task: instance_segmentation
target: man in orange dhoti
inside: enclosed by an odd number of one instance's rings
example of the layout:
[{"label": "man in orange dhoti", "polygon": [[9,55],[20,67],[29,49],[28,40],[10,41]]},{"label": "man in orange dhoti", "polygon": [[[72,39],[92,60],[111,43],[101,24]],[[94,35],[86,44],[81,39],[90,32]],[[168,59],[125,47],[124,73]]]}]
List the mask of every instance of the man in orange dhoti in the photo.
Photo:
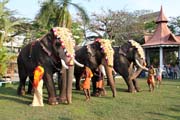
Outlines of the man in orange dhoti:
[{"label": "man in orange dhoti", "polygon": [[93,76],[93,74],[90,68],[89,67],[85,67],[85,71],[84,71],[83,75],[85,78],[84,82],[83,80],[83,85],[82,85],[84,93],[86,97],[86,101],[88,101],[90,98],[90,81]]},{"label": "man in orange dhoti", "polygon": [[43,88],[42,90],[43,86],[43,82],[42,78],[44,74],[44,68],[41,66],[37,66],[34,71],[34,82],[33,80],[34,93],[33,100],[31,106],[44,106],[43,101]]},{"label": "man in orange dhoti", "polygon": [[148,72],[148,76],[147,81],[149,88],[149,90],[150,92],[154,90],[155,84],[154,75],[155,77],[155,70],[153,66],[151,65]]}]

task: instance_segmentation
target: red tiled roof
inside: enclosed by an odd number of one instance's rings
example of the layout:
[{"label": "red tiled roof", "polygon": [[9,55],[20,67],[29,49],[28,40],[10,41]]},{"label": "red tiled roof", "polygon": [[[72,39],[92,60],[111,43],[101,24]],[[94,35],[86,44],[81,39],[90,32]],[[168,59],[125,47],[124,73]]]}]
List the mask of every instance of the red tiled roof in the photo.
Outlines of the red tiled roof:
[{"label": "red tiled roof", "polygon": [[180,39],[179,35],[178,37],[173,34],[169,29],[167,25],[167,21],[168,22],[166,17],[165,16],[163,12],[162,5],[161,7],[160,13],[159,15],[156,22],[158,24],[156,29],[153,35],[146,35],[144,36],[145,40],[145,44],[141,45],[144,47],[150,47],[154,46],[154,47],[162,45],[162,46],[165,45],[180,45]]}]

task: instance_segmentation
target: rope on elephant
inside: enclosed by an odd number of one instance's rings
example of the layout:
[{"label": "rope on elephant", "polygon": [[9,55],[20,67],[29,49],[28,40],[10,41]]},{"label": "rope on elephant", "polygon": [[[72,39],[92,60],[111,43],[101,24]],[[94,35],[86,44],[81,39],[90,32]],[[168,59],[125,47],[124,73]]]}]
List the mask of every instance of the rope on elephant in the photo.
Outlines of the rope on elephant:
[{"label": "rope on elephant", "polygon": [[61,44],[64,49],[64,52],[65,50],[67,56],[73,58],[75,54],[74,48],[75,46],[75,40],[73,38],[72,34],[68,28],[58,27],[54,27],[53,29],[55,37],[56,35],[58,39],[59,38],[60,38]]},{"label": "rope on elephant", "polygon": [[129,41],[133,47],[134,46],[136,49],[137,47],[137,50],[141,58],[145,59],[145,56],[144,51],[140,44],[137,42],[133,40],[129,40]]},{"label": "rope on elephant", "polygon": [[106,39],[97,39],[96,42],[99,42],[101,45],[101,47],[104,52],[106,56],[106,60],[108,65],[111,66],[113,66],[113,60],[114,56],[113,58],[114,52],[114,51],[111,44],[112,42],[112,40]]}]

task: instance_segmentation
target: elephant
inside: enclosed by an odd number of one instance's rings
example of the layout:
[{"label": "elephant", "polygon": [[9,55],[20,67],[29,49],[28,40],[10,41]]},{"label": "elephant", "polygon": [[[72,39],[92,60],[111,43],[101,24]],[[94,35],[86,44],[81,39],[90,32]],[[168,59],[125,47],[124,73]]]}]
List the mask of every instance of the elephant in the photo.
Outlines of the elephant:
[{"label": "elephant", "polygon": [[114,70],[123,77],[124,80],[128,87],[128,92],[139,92],[140,90],[137,79],[136,79],[143,69],[144,70],[148,71],[148,68],[144,67],[146,66],[145,55],[143,49],[140,44],[133,40],[128,40],[128,42],[124,43],[122,46],[118,47],[113,47],[114,51]]},{"label": "elephant", "polygon": [[[17,91],[18,95],[25,95],[25,86],[26,78],[29,77],[29,85],[28,92],[30,93],[32,89],[33,75],[34,77],[33,72],[36,66],[40,65],[44,68],[44,72],[43,79],[48,92],[48,102],[50,105],[54,105],[59,103],[60,102],[67,102],[68,104],[72,103],[72,82],[74,71],[74,64],[76,64],[79,66],[83,67],[83,65],[79,63],[75,60],[75,51],[74,49],[75,45],[75,41],[73,40],[71,32],[66,28],[58,27],[54,27],[45,35],[41,38],[30,43],[23,47],[20,52],[17,59],[18,69],[19,78],[20,80],[19,85]],[[60,92],[59,96],[56,95],[56,91],[55,86],[53,79],[53,74],[57,72],[59,76],[58,83]]]},{"label": "elephant", "polygon": [[[75,49],[76,51],[75,50],[76,57],[75,55],[76,60],[83,64],[84,66],[88,66],[94,73],[96,69],[97,69],[100,64],[104,65],[104,66],[108,80],[110,84],[111,89],[114,97],[116,96],[116,90],[112,73],[113,67],[113,57],[114,51],[111,45],[111,41],[106,39],[96,39],[93,43],[83,46],[82,46],[77,49]],[[74,75],[76,80],[76,84],[75,85],[77,90],[80,90],[80,82],[81,76],[84,70],[85,69],[80,67],[76,65],[75,64],[75,68]],[[96,91],[96,84],[93,76],[92,80],[93,92],[94,94]]]}]

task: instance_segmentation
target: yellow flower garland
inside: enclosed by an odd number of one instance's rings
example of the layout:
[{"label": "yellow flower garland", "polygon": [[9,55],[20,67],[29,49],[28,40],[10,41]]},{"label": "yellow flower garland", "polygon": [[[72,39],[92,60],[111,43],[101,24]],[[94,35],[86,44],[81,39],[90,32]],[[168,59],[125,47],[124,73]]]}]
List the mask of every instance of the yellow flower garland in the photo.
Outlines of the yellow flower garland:
[{"label": "yellow flower garland", "polygon": [[54,34],[54,35],[58,37],[59,39],[60,37],[61,44],[64,49],[65,49],[66,53],[67,56],[73,58],[75,54],[74,48],[75,44],[75,40],[73,38],[72,34],[69,29],[61,27],[55,27],[53,28]]},{"label": "yellow flower garland", "polygon": [[113,58],[114,52],[114,51],[111,45],[111,43],[112,41],[108,39],[97,39],[96,41],[100,43],[101,44],[101,48],[102,48],[106,56],[107,63],[109,66],[113,66],[113,62],[114,56]]},{"label": "yellow flower garland", "polygon": [[132,46],[136,47],[139,54],[141,58],[145,59],[145,56],[144,51],[140,44],[133,40],[129,40],[129,42],[130,42]]}]

